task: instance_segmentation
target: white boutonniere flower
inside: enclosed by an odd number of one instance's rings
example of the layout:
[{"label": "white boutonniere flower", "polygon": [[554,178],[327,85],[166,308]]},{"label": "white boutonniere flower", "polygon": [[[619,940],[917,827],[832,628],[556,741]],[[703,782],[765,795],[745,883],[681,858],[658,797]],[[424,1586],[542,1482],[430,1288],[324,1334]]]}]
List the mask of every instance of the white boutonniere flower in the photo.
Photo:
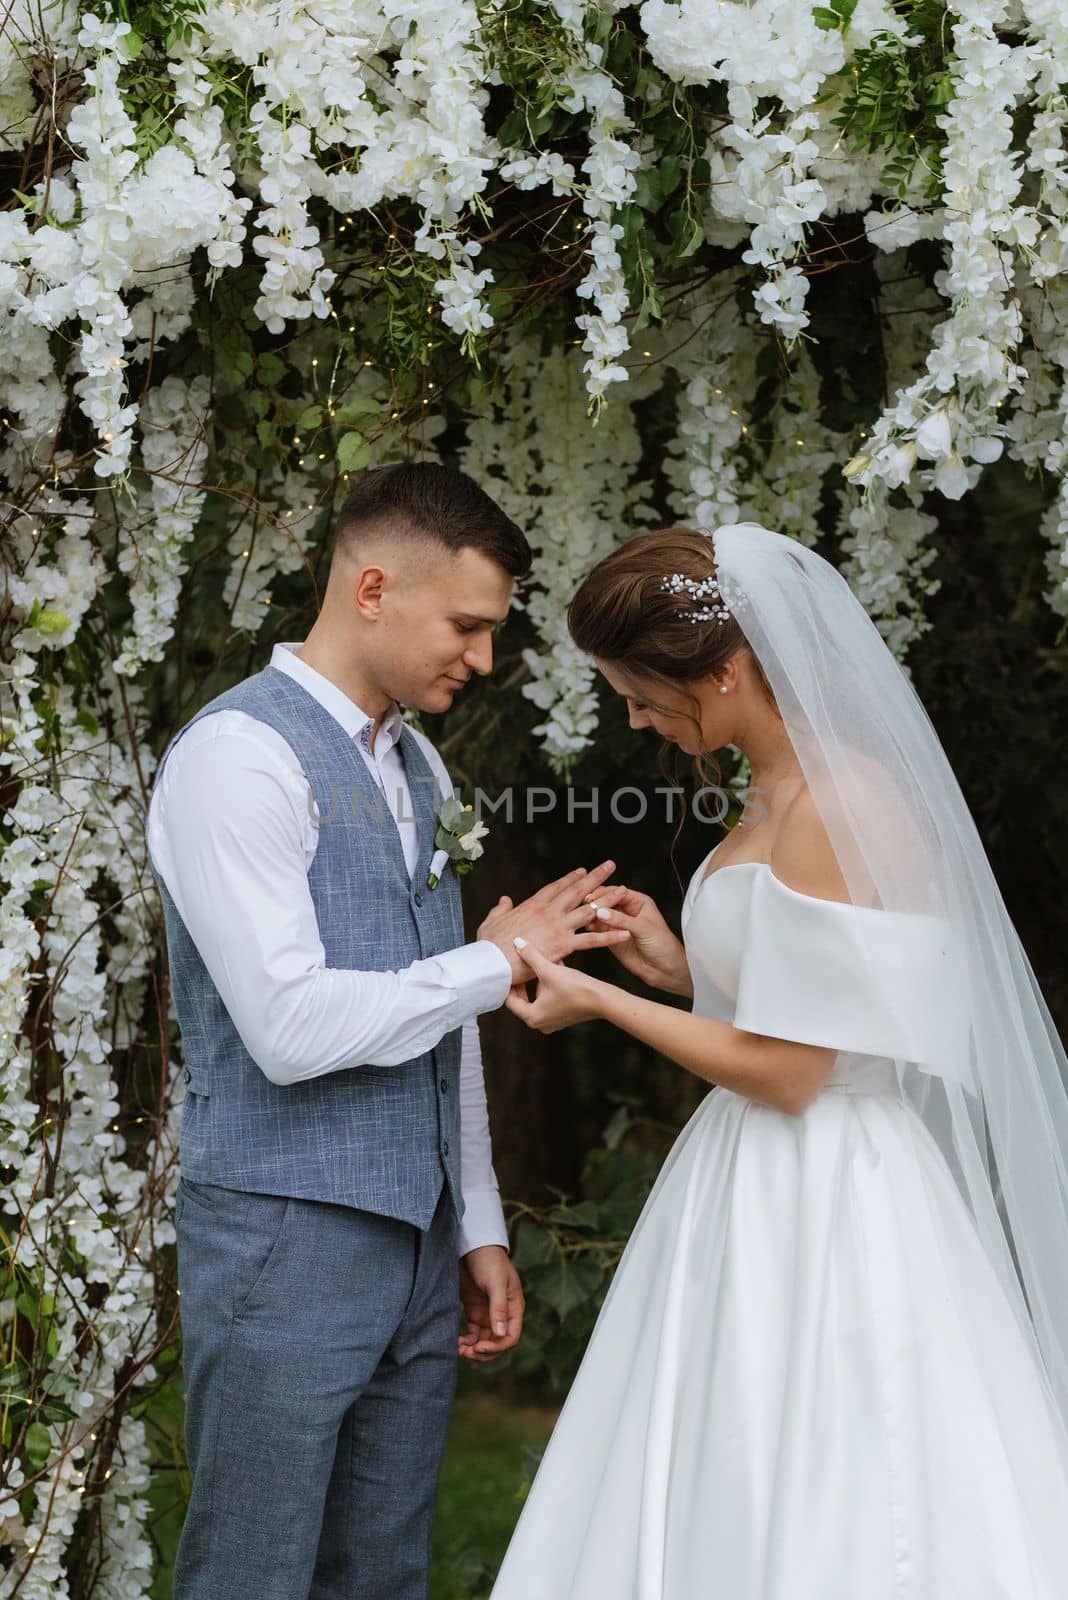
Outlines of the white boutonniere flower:
[{"label": "white boutonniere flower", "polygon": [[432,890],[438,887],[441,873],[450,862],[459,877],[471,871],[475,861],[483,855],[482,839],[488,835],[489,829],[480,819],[476,819],[472,805],[462,805],[455,796],[448,796],[438,811],[438,826],[434,841],[435,850],[426,884]]}]

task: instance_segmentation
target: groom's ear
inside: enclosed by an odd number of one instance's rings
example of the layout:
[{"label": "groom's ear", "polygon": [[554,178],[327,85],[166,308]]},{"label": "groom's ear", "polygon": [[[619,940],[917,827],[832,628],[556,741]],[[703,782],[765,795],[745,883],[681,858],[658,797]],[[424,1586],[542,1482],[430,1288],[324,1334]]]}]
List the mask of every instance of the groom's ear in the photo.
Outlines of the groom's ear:
[{"label": "groom's ear", "polygon": [[389,577],[383,567],[373,564],[368,564],[357,571],[351,581],[350,591],[353,608],[367,621],[377,621],[381,611],[384,589]]}]

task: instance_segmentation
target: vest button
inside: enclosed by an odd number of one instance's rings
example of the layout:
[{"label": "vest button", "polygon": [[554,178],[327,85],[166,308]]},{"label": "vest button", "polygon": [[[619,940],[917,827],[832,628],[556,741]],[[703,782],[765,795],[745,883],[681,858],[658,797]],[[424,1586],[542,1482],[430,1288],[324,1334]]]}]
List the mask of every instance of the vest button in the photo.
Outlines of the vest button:
[{"label": "vest button", "polygon": [[184,1082],[188,1085],[191,1081],[191,1072],[187,1067],[183,1073]]},{"label": "vest button", "polygon": [[422,893],[417,891],[414,895],[414,902],[417,907],[422,907]]},{"label": "vest button", "polygon": [[443,1154],[447,1156],[449,1153],[449,1145],[448,1140],[444,1141],[442,1146]]},{"label": "vest button", "polygon": [[448,1080],[444,1078],[440,1080],[440,1088],[443,1093],[448,1093]]}]

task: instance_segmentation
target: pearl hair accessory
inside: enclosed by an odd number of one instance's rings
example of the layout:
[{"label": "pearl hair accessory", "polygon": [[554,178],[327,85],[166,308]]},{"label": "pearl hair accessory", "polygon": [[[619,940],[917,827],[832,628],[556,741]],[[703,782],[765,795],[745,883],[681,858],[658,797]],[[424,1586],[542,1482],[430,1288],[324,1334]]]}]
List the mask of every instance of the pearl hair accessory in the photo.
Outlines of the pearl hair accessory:
[{"label": "pearl hair accessory", "polygon": [[679,613],[693,623],[705,621],[726,621],[731,614],[726,605],[718,583],[714,575],[702,580],[693,580],[680,573],[675,573],[662,579],[662,589],[675,594],[687,593],[691,600],[704,602],[711,596],[713,604],[702,604],[698,610]]}]

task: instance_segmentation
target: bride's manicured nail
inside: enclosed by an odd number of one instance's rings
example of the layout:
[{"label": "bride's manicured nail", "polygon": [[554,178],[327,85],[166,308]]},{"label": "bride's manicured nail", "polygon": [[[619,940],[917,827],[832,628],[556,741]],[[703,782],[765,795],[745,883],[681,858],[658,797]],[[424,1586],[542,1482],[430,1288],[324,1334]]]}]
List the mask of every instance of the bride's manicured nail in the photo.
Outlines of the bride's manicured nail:
[{"label": "bride's manicured nail", "polygon": [[596,914],[598,918],[605,920],[609,920],[611,916],[611,911],[603,908],[597,908]]},{"label": "bride's manicured nail", "polygon": [[516,949],[521,950],[525,948],[527,942],[520,936],[514,936],[513,943]]}]

